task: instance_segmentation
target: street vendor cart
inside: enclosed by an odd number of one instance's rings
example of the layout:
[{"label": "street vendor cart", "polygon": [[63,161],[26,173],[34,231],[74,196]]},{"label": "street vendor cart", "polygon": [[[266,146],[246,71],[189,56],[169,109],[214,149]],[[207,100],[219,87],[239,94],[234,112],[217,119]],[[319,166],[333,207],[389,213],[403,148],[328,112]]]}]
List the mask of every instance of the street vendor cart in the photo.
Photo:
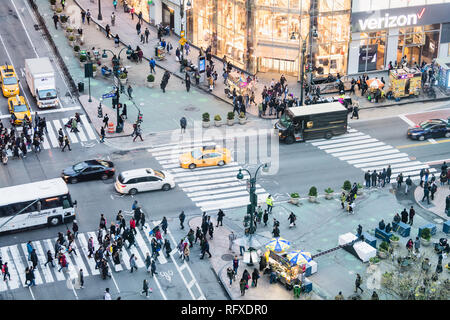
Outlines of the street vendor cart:
[{"label": "street vendor cart", "polygon": [[244,96],[248,89],[248,84],[246,80],[245,76],[237,72],[231,72],[228,76],[226,82],[225,81],[226,87],[225,92],[227,95],[229,91],[231,94],[235,88],[237,93],[235,94]]},{"label": "street vendor cart", "polygon": [[165,60],[165,51],[163,47],[161,46],[156,46],[155,49],[155,56],[157,60],[162,61],[160,60]]},{"label": "street vendor cart", "polygon": [[407,97],[411,95],[418,96],[420,93],[422,77],[421,71],[416,68],[405,68],[399,69],[394,69],[390,71],[390,79],[392,94],[394,98],[398,101],[401,97]]},{"label": "street vendor cart", "polygon": [[285,285],[288,290],[292,290],[295,285],[301,285],[301,275],[304,270],[298,265],[292,265],[287,258],[269,249],[266,253],[266,258],[268,262],[269,269],[271,270],[271,273],[275,273],[277,280],[281,283]]}]

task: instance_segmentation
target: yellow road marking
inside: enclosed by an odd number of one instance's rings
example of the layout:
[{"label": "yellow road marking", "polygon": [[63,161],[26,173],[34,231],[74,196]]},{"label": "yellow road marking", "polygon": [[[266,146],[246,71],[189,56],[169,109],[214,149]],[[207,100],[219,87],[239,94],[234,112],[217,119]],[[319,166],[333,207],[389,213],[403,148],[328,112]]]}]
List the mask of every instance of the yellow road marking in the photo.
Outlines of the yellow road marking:
[{"label": "yellow road marking", "polygon": [[443,140],[435,141],[435,143],[429,142],[425,142],[413,144],[397,146],[395,147],[398,149],[410,148],[415,147],[423,146],[433,144],[445,143],[450,142],[450,139],[445,139]]}]

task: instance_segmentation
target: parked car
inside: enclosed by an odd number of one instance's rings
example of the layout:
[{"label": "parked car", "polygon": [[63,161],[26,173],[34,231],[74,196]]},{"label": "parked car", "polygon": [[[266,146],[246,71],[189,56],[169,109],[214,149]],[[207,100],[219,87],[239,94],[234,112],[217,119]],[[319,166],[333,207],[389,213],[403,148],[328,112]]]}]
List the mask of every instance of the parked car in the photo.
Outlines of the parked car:
[{"label": "parked car", "polygon": [[432,119],[424,121],[420,123],[414,127],[408,129],[407,134],[408,138],[415,140],[423,141],[423,140],[431,138],[450,137],[450,117],[448,120],[438,119]]},{"label": "parked car", "polygon": [[100,179],[105,180],[114,176],[115,172],[114,164],[110,161],[98,159],[94,160],[89,160],[80,162],[72,166],[65,168],[62,172],[62,178],[68,183],[76,183],[80,181],[85,181],[89,180]]},{"label": "parked car", "polygon": [[149,168],[142,168],[122,172],[117,176],[115,186],[116,191],[122,194],[128,194],[133,195],[139,192],[142,192],[154,190],[160,190],[167,191],[175,187],[175,183],[173,178],[170,174],[165,171],[160,171]]}]

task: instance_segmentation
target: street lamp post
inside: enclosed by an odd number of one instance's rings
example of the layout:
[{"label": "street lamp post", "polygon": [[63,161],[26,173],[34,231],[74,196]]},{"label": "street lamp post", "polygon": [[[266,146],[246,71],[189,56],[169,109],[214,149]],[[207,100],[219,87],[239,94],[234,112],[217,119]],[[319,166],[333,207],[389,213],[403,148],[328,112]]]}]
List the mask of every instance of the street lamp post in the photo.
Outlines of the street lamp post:
[{"label": "street lamp post", "polygon": [[[300,103],[301,107],[303,105],[304,87],[304,58],[306,50],[307,42],[308,38],[310,38],[311,32],[314,38],[318,36],[317,32],[314,28],[312,31],[308,32],[308,33],[305,39],[302,39],[300,32],[299,35],[299,39],[302,40],[301,59],[301,80],[300,78],[301,86],[301,90]],[[310,52],[311,54],[311,50],[310,48]]]},{"label": "street lamp post", "polygon": [[[185,33],[183,20],[184,16],[185,0],[180,0],[180,9],[181,27],[181,33],[179,34],[183,35],[180,37],[183,38],[185,37]],[[181,61],[183,61],[184,57],[184,45],[181,45]],[[187,8],[188,7],[192,6],[190,0],[188,0],[186,4]]]},{"label": "street lamp post", "polygon": [[101,5],[101,0],[98,0],[98,20],[102,20]]},{"label": "street lamp post", "polygon": [[244,176],[242,173],[242,170],[246,171],[249,175],[250,177],[250,188],[249,192],[250,194],[250,203],[247,207],[247,212],[250,216],[250,221],[249,234],[253,234],[255,230],[255,227],[253,226],[254,220],[254,215],[255,209],[257,205],[256,184],[256,180],[259,169],[263,167],[263,171],[267,171],[268,169],[268,164],[266,163],[260,165],[253,176],[252,175],[247,169],[239,169],[239,171],[237,175],[237,179],[242,180]]}]

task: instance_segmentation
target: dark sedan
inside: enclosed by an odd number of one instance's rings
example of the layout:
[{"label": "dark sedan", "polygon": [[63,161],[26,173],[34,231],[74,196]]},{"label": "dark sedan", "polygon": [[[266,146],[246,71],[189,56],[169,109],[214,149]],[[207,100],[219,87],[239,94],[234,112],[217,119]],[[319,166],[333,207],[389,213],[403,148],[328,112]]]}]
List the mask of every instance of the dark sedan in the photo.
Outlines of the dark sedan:
[{"label": "dark sedan", "polygon": [[415,127],[409,128],[407,132],[407,136],[412,139],[417,140],[423,141],[423,140],[431,138],[450,137],[450,119],[446,121],[442,119],[430,119],[432,120],[427,120],[420,123]]},{"label": "dark sedan", "polygon": [[89,160],[80,162],[72,166],[65,168],[62,173],[62,177],[66,182],[74,184],[80,181],[85,181],[89,180],[100,179],[105,180],[114,176],[115,172],[114,166],[111,161],[103,160]]}]

